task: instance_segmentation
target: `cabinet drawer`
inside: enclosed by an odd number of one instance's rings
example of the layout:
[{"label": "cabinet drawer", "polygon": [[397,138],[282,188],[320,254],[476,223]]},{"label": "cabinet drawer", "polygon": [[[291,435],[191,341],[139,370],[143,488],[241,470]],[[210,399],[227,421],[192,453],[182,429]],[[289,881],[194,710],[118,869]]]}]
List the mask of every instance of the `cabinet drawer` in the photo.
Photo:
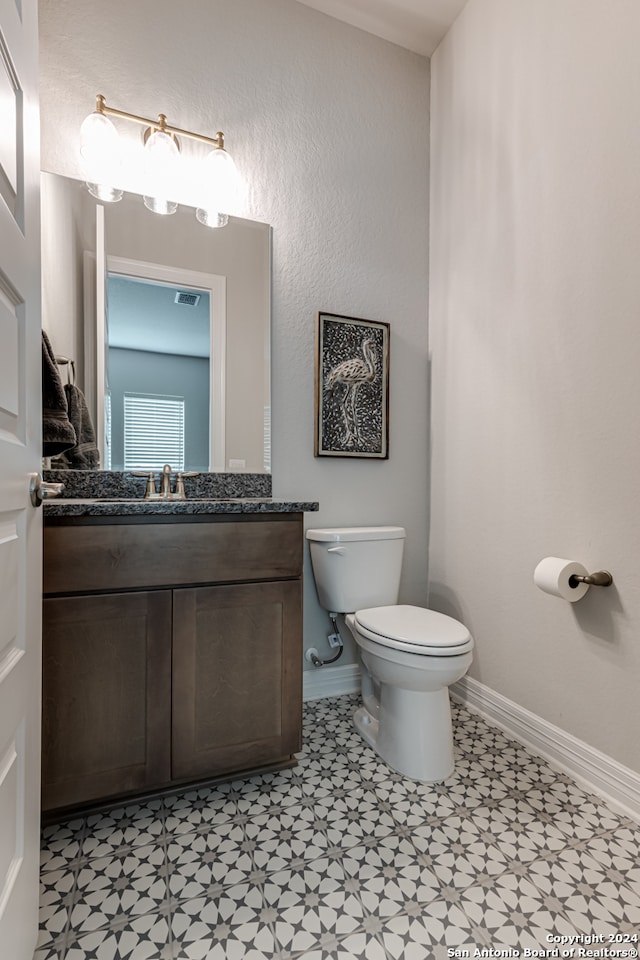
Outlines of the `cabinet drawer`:
[{"label": "cabinet drawer", "polygon": [[207,522],[156,522],[116,523],[65,523],[44,526],[44,593],[48,595],[212,583],[280,579],[298,577],[302,571],[302,522],[300,514],[292,516],[261,517]]}]

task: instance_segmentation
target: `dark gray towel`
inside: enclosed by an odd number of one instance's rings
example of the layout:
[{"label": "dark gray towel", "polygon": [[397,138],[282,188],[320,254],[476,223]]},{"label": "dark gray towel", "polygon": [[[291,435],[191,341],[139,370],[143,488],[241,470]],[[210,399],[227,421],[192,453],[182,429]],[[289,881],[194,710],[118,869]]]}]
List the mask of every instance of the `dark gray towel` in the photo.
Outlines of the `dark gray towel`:
[{"label": "dark gray towel", "polygon": [[76,437],[74,429],[69,419],[66,396],[62,386],[54,353],[46,333],[42,330],[42,373],[43,441],[42,456],[48,457],[57,455],[76,444]]},{"label": "dark gray towel", "polygon": [[67,383],[64,388],[67,403],[69,419],[74,429],[77,440],[76,444],[56,458],[55,463],[56,467],[72,469],[99,469],[99,452],[96,445],[95,430],[88,409],[84,395],[80,389],[73,383]]}]

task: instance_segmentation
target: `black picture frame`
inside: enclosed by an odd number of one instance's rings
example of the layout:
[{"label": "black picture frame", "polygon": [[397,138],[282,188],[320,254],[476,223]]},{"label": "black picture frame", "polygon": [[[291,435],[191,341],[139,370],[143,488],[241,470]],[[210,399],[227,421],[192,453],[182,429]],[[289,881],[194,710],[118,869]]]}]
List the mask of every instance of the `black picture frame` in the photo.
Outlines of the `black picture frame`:
[{"label": "black picture frame", "polygon": [[389,385],[390,327],[388,323],[322,312],[318,312],[316,321],[315,382],[315,435],[314,452],[317,457],[324,456],[375,459],[389,459]]}]

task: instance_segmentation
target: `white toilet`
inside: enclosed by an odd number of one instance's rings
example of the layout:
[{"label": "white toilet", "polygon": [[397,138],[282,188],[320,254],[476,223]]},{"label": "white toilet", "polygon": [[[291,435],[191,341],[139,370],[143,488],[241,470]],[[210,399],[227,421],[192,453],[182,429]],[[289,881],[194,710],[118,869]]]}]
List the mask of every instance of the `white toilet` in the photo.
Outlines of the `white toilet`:
[{"label": "white toilet", "polygon": [[448,687],[466,673],[472,661],[473,638],[460,622],[442,614],[419,607],[397,604],[405,531],[403,527],[389,526],[315,529],[307,530],[314,575],[320,604],[329,612],[346,614],[346,623],[358,646],[361,662],[363,706],[354,714],[355,725],[364,739],[391,768],[408,777],[423,782],[438,782],[449,776],[454,767],[452,731]]}]

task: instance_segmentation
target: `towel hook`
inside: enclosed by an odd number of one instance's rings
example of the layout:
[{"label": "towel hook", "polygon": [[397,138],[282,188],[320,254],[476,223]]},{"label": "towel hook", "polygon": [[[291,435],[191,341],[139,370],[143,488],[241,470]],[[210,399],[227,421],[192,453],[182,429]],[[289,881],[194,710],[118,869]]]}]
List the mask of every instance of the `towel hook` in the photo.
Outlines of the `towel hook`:
[{"label": "towel hook", "polygon": [[75,385],[76,376],[75,367],[75,361],[67,357],[58,354],[55,358],[56,364],[60,366],[67,366],[67,384],[71,384]]}]

